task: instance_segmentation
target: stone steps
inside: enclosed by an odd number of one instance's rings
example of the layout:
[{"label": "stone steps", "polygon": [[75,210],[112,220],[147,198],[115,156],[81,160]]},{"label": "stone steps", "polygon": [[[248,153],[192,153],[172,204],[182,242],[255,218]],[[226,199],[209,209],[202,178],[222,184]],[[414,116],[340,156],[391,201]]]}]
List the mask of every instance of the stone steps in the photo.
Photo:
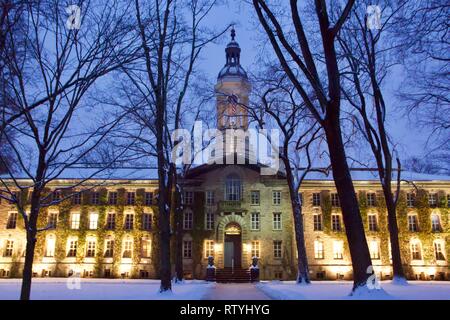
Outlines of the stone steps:
[{"label": "stone steps", "polygon": [[235,268],[233,271],[231,268],[225,268],[223,269],[216,269],[216,282],[225,283],[244,283],[251,282],[250,271],[251,270],[245,269],[239,269]]}]

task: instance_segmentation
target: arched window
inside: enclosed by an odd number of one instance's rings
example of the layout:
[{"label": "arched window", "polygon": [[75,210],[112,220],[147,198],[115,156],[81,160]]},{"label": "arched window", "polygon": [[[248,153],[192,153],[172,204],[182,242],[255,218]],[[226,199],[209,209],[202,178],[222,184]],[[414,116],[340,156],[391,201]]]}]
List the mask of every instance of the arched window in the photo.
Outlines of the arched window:
[{"label": "arched window", "polygon": [[227,176],[226,180],[225,191],[225,200],[232,201],[237,201],[241,200],[241,194],[242,188],[241,181],[238,175],[234,174],[230,174],[232,175]]}]

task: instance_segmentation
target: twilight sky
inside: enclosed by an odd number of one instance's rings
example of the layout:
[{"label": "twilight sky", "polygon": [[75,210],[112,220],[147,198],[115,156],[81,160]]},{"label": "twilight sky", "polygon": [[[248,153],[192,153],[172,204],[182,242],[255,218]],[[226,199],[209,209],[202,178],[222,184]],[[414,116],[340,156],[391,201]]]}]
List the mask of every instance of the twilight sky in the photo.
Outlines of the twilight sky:
[{"label": "twilight sky", "polygon": [[[231,3],[216,7],[208,19],[208,24],[212,27],[220,29],[231,23],[235,23],[236,34],[236,38],[242,50],[241,55],[241,64],[249,72],[257,62],[257,46],[261,37],[261,33],[255,29],[255,16],[248,5],[238,4],[234,1],[229,1]],[[398,143],[398,148],[402,161],[411,156],[417,156],[422,157],[426,155],[424,150],[427,134],[408,122],[400,112],[394,108],[399,104],[394,94],[402,82],[402,67],[397,67],[395,74],[385,80],[385,86],[384,90],[387,102],[392,107],[388,114],[388,121],[389,131],[396,143]],[[225,63],[225,55],[224,48],[230,37],[228,32],[221,40],[220,44],[212,44],[207,47],[203,53],[200,65],[201,70],[207,74],[211,80],[215,80],[218,73]]]}]

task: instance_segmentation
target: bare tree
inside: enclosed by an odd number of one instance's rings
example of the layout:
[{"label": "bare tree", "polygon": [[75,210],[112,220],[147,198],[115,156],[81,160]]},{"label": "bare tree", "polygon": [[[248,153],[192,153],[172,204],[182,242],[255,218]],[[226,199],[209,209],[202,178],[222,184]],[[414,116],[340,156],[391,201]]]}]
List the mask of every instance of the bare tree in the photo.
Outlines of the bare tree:
[{"label": "bare tree", "polygon": [[450,14],[450,8],[447,0],[419,0],[415,1],[407,1],[402,9],[394,20],[397,27],[392,39],[399,43],[398,53],[403,59],[407,75],[401,89],[399,96],[402,102],[401,106],[407,116],[417,125],[428,130],[430,134],[427,141],[429,151],[442,156],[448,159],[450,151],[450,143],[448,138],[450,126],[450,80],[448,76],[450,69],[450,47],[448,21]]},{"label": "bare tree", "polygon": [[[335,47],[337,35],[347,19],[355,1],[349,0],[341,8],[340,3],[333,3],[333,7],[339,7],[340,11],[339,17],[333,21],[326,1],[315,0],[313,5],[316,20],[314,26],[318,25],[319,29],[308,30],[311,35],[308,40],[304,24],[306,17],[302,16],[296,0],[290,0],[288,8],[282,5],[269,4],[263,0],[251,0],[259,21],[263,28],[284,71],[309,110],[323,130],[326,137],[333,175],[342,210],[346,233],[352,262],[354,283],[352,293],[358,288],[365,286],[370,275],[369,268],[372,264],[356,195],[347,161],[341,129],[341,82],[337,56]],[[319,42],[314,46],[310,46],[313,41]]]},{"label": "bare tree", "polygon": [[184,106],[183,102],[191,80],[199,55],[205,46],[219,37],[225,30],[217,33],[209,31],[204,27],[205,19],[217,1],[213,0],[193,0],[185,2],[175,0],[149,1],[144,5],[137,0],[135,0],[136,25],[141,39],[141,46],[144,57],[141,62],[144,67],[130,68],[124,71],[138,92],[142,94],[141,99],[150,113],[141,117],[154,136],[155,143],[153,148],[158,169],[158,200],[161,260],[160,264],[161,292],[171,290],[171,273],[170,244],[171,236],[170,217],[172,197],[176,191],[176,179],[177,171],[175,165],[170,163],[170,131],[179,128]]},{"label": "bare tree", "polygon": [[[172,205],[173,219],[175,238],[174,240],[175,244],[175,282],[182,282],[184,278],[183,257],[183,240],[184,230],[183,226],[184,200],[184,190],[185,182],[194,163],[196,163],[196,159],[200,159],[205,149],[211,142],[210,140],[203,140],[201,147],[197,150],[190,150],[186,155],[183,150],[178,151],[176,147],[180,147],[181,142],[187,144],[193,145],[198,142],[194,134],[195,122],[201,121],[202,126],[211,122],[209,116],[207,100],[213,98],[212,94],[210,97],[206,97],[197,102],[198,107],[192,108],[196,104],[191,100],[189,104],[194,114],[187,113],[180,119],[180,123],[185,123],[180,127],[189,131],[189,134],[181,137],[174,133],[171,138],[172,151],[171,164],[175,167],[173,176]],[[200,92],[198,98],[203,96]],[[189,139],[189,141],[184,141],[184,139]]]},{"label": "bare tree", "polygon": [[450,170],[448,162],[448,157],[442,154],[438,154],[431,157],[420,158],[416,157],[411,157],[405,160],[402,166],[407,170],[414,172],[420,173],[435,174],[445,174],[450,175]]},{"label": "bare tree", "polygon": [[[255,106],[247,107],[251,117],[261,129],[276,128],[281,132],[281,146],[279,154],[286,176],[290,197],[294,222],[297,254],[297,283],[302,284],[310,283],[308,264],[305,241],[302,207],[300,196],[300,188],[308,173],[315,171],[323,172],[327,170],[313,168],[313,159],[319,152],[313,153],[311,149],[320,150],[317,143],[322,137],[320,127],[308,111],[302,100],[282,69],[275,64],[263,71],[263,76],[253,82],[259,86],[258,98],[260,102]],[[267,75],[272,75],[269,79]]]},{"label": "bare tree", "polygon": [[[19,43],[15,33],[7,32],[5,38],[8,53],[4,62],[10,76],[7,84],[12,90],[15,108],[2,123],[1,135],[13,151],[18,169],[16,174],[0,154],[0,160],[6,167],[7,174],[0,179],[1,187],[0,196],[15,204],[24,222],[26,233],[26,251],[22,278],[21,299],[30,300],[33,261],[38,232],[45,230],[38,228],[37,222],[43,208],[56,204],[60,201],[53,193],[67,190],[57,190],[48,194],[47,186],[71,166],[75,164],[93,150],[124,117],[119,117],[103,122],[87,124],[85,130],[80,122],[75,121],[78,116],[84,117],[89,111],[84,109],[86,94],[98,79],[135,59],[135,53],[125,23],[127,7],[115,1],[105,4],[95,1],[78,3],[83,11],[81,29],[67,28],[66,22],[67,18],[66,7],[58,2],[50,1],[27,2],[20,15],[24,22],[20,30],[24,40]],[[29,209],[19,198],[15,191],[30,194]],[[72,186],[77,187],[103,169],[99,169]],[[30,180],[32,184],[24,184],[20,177]],[[7,15],[6,20],[8,25],[11,18]],[[92,131],[87,131],[90,127],[95,127]]]},{"label": "bare tree", "polygon": [[[403,6],[385,4],[381,9],[382,20],[378,28],[370,27],[366,10],[371,3],[367,1],[362,1],[353,7],[349,20],[343,27],[338,35],[338,40],[343,59],[347,64],[342,67],[343,81],[342,91],[349,104],[357,111],[353,119],[356,125],[369,145],[374,157],[387,209],[394,281],[402,283],[406,282],[401,256],[396,211],[397,204],[400,192],[401,170],[401,163],[387,129],[386,121],[389,117],[389,111],[394,110],[386,101],[383,92],[383,81],[387,74],[396,63],[394,56],[394,50],[396,46],[389,41],[389,33],[394,26],[391,21]],[[393,177],[395,184],[395,191],[393,194]],[[394,167],[394,161],[397,167]]]},{"label": "bare tree", "polygon": [[[8,85],[11,74],[6,66],[7,57],[11,52],[9,47],[6,47],[6,36],[14,36],[19,42],[23,39],[20,33],[20,27],[23,27],[23,20],[21,16],[25,3],[24,1],[18,1],[2,0],[0,3],[0,77],[0,128],[4,128],[4,123],[9,116],[15,112],[15,107],[16,103],[13,99],[12,89]],[[0,134],[0,153],[9,167],[13,167],[14,157],[12,150],[6,142],[4,137]],[[3,173],[8,169],[4,164],[0,163],[0,173]]]}]

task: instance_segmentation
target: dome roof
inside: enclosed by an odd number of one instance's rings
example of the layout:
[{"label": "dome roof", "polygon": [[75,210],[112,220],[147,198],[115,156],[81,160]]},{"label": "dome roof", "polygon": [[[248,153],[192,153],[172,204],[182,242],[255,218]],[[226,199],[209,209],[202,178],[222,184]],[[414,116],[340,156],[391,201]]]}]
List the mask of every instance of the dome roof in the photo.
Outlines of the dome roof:
[{"label": "dome roof", "polygon": [[242,77],[246,79],[248,79],[247,73],[246,72],[241,65],[225,65],[221,70],[218,75],[218,77],[219,79],[227,76],[237,76]]},{"label": "dome roof", "polygon": [[247,74],[240,64],[240,54],[241,50],[238,43],[235,39],[235,32],[234,27],[231,31],[231,41],[227,45],[225,49],[226,55],[226,64],[221,70],[218,75],[218,79],[229,76],[236,77],[241,77],[245,79],[249,79],[248,78]]},{"label": "dome roof", "polygon": [[246,79],[248,79],[247,72],[245,72],[244,68],[243,68],[239,65],[235,65],[233,66],[229,65],[225,65],[220,71],[218,76],[216,77],[219,78],[219,79],[227,76],[235,76],[242,77]]}]

